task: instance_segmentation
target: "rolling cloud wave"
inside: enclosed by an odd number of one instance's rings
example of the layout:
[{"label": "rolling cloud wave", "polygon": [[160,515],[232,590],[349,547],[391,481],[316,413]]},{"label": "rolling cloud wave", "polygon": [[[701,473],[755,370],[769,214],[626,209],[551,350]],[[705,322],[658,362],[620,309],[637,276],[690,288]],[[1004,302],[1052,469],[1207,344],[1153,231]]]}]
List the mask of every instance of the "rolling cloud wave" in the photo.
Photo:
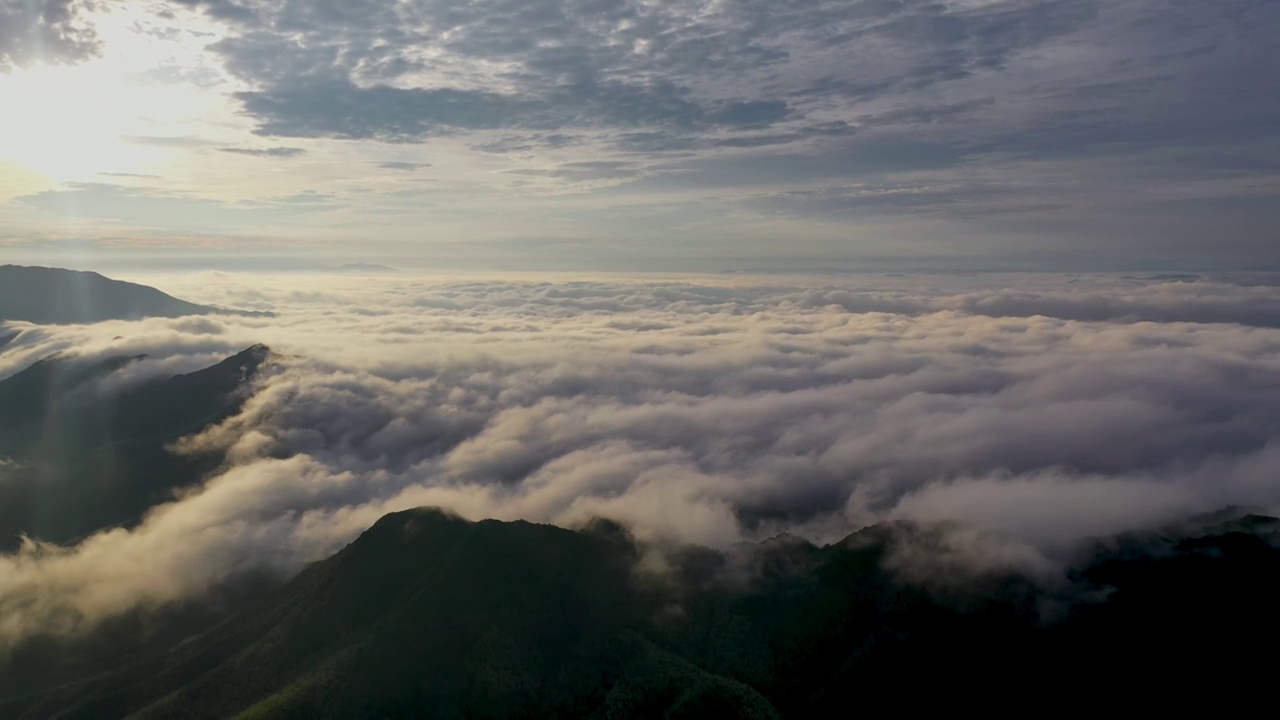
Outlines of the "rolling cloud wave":
[{"label": "rolling cloud wave", "polygon": [[37,631],[75,632],[119,612],[193,596],[236,572],[266,566],[286,574],[333,552],[388,512],[423,505],[442,505],[470,518],[527,519],[573,527],[599,515],[626,523],[641,539],[689,541],[722,547],[786,530],[824,542],[884,519],[956,521],[1019,549],[1008,556],[1046,562],[1080,538],[1138,527],[1232,504],[1280,510],[1280,315],[1274,286],[1261,281],[1037,276],[990,284],[983,277],[871,277],[829,281],[724,277],[675,280],[391,277],[375,285],[349,278],[203,276],[167,280],[166,290],[202,302],[276,312],[276,318],[208,317],[53,328],[11,324],[18,334],[0,355],[0,377],[55,351],[78,348],[84,358],[150,354],[103,381],[97,390],[202,366],[270,335],[276,353],[240,414],[180,443],[177,451],[218,450],[227,461],[203,486],[157,507],[136,528],[107,530],[66,548],[33,542],[0,560],[0,637],[13,640]]}]

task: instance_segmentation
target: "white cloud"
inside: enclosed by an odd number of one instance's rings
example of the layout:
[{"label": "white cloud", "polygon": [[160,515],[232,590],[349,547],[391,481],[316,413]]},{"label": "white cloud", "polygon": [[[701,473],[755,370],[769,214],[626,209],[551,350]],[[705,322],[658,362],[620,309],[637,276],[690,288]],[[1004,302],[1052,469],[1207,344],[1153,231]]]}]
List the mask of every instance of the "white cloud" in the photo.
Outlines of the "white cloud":
[{"label": "white cloud", "polygon": [[[201,489],[156,510],[136,529],[106,532],[66,549],[33,546],[0,560],[0,615],[9,638],[42,626],[68,631],[133,606],[190,596],[236,570],[264,563],[286,572],[335,551],[387,511],[438,504],[472,518],[526,519],[573,526],[599,514],[625,522],[644,538],[671,538],[722,546],[786,529],[826,542],[871,522],[889,519],[959,522],[1008,543],[1000,556],[1013,563],[1041,563],[1073,540],[1237,503],[1280,510],[1275,474],[1280,466],[1280,332],[1258,306],[1276,302],[1274,286],[1212,281],[1142,281],[1111,277],[954,277],[821,279],[528,277],[280,277],[207,274],[163,279],[162,289],[199,302],[274,310],[276,318],[218,317],[48,328],[26,326],[0,357],[0,377],[51,351],[75,348],[91,356],[149,353],[156,360],[129,366],[129,381],[209,364],[219,356],[265,340],[280,353],[239,416],[188,441],[189,446],[226,448],[229,464]],[[1103,301],[1120,310],[1087,320],[1066,319]]]}]

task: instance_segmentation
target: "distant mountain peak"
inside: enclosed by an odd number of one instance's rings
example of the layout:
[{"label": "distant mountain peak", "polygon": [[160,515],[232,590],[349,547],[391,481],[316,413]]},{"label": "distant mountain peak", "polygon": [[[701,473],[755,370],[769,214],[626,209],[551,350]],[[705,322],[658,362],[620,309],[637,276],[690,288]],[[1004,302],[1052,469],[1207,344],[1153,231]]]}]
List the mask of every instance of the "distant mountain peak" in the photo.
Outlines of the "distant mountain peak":
[{"label": "distant mountain peak", "polygon": [[340,265],[334,268],[334,272],[351,273],[361,273],[372,274],[395,273],[400,272],[395,268],[381,264],[360,262]]},{"label": "distant mountain peak", "polygon": [[475,524],[443,508],[431,507],[421,507],[392,513],[382,517],[351,544],[350,551],[359,554],[371,552],[378,553],[412,544],[423,535],[433,535],[466,529]]},{"label": "distant mountain peak", "polygon": [[0,265],[0,320],[13,320],[44,324],[80,324],[114,320],[127,320],[151,317],[179,317],[192,315],[229,314],[264,316],[268,313],[249,313],[196,304],[175,298],[155,288],[107,278],[97,272],[68,270],[59,268]]},{"label": "distant mountain peak", "polygon": [[249,347],[233,356],[228,360],[241,359],[253,359],[259,362],[265,361],[272,353],[271,347],[260,343]]}]

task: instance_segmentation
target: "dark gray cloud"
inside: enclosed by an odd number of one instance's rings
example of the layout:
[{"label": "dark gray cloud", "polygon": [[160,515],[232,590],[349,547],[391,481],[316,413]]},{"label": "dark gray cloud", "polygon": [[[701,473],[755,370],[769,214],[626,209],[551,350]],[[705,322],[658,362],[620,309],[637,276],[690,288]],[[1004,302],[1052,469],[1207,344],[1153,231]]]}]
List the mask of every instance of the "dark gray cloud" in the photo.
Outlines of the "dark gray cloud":
[{"label": "dark gray cloud", "polygon": [[905,107],[857,117],[856,123],[860,127],[895,126],[922,124],[930,124],[954,120],[966,117],[981,109],[987,108],[995,104],[995,98],[989,97],[937,105],[926,105],[914,107]]},{"label": "dark gray cloud", "polygon": [[[215,18],[225,20],[243,22],[255,20],[259,17],[254,11],[255,3],[248,0],[170,0],[176,5],[202,9]],[[162,8],[159,12],[163,13],[170,12]]]},{"label": "dark gray cloud", "polygon": [[395,161],[382,162],[377,164],[379,168],[407,172],[415,172],[424,168],[431,167],[430,163]]},{"label": "dark gray cloud", "polygon": [[[839,0],[638,3],[619,0],[490,0],[470,3],[365,1],[343,4],[270,1],[244,3],[189,0],[217,17],[234,18],[229,36],[214,47],[231,73],[252,86],[235,96],[263,136],[419,142],[438,136],[474,135],[473,148],[489,153],[530,157],[572,148],[578,156],[540,163],[615,162],[619,153],[634,155],[645,171],[595,186],[611,197],[699,192],[772,217],[846,226],[876,218],[936,220],[940,225],[908,234],[932,237],[932,255],[961,242],[965,251],[1009,256],[1035,246],[1027,255],[1143,256],[1162,248],[1183,264],[1214,264],[1205,235],[1215,234],[1229,263],[1247,262],[1273,249],[1278,168],[1268,158],[1280,156],[1277,46],[1280,6],[1263,0],[1213,2],[1058,0],[937,3],[929,0]],[[568,169],[542,176],[569,184],[582,179]],[[938,237],[949,221],[964,231]]]},{"label": "dark gray cloud", "polygon": [[599,161],[585,161],[565,163],[551,169],[517,169],[506,171],[512,174],[534,177],[545,177],[572,183],[621,180],[635,177],[641,174],[640,168],[634,162],[601,160]]},{"label": "dark gray cloud", "polygon": [[213,142],[207,139],[193,136],[160,136],[148,135],[134,136],[122,136],[125,141],[136,144],[162,147],[195,148],[211,146]]},{"label": "dark gray cloud", "polygon": [[[995,210],[992,201],[1007,201],[1016,190],[1011,187],[984,187],[973,184],[910,184],[884,182],[822,188],[815,190],[797,190],[754,198],[748,201],[749,206],[762,212],[786,215],[811,215],[852,218],[892,215],[912,215],[918,217],[925,214],[978,213],[989,216]],[[1025,206],[1018,206],[1018,210],[1025,210]]]},{"label": "dark gray cloud", "polygon": [[[654,6],[581,0],[568,3],[470,3],[460,7],[431,2],[401,4],[363,2],[358,9],[283,3],[262,3],[255,27],[218,45],[232,71],[266,87],[239,95],[250,113],[260,118],[263,135],[415,139],[435,133],[469,129],[649,126],[683,134],[713,128],[748,129],[802,118],[787,97],[848,95],[849,83],[822,75],[854,63],[863,77],[856,85],[880,93],[895,88],[915,89],[1003,67],[1010,56],[1078,29],[1096,16],[1092,2],[998,3],[995,7],[947,8],[933,3],[809,2],[781,5],[755,2],[708,6],[694,1]],[[425,45],[442,49],[452,65],[444,76],[413,87],[390,84],[410,75],[436,71],[418,50]],[[467,76],[466,67],[498,62],[509,67],[499,76],[506,91],[488,90]],[[775,74],[803,66],[809,87],[780,83]]]},{"label": "dark gray cloud", "polygon": [[302,148],[292,147],[279,147],[261,148],[239,147],[222,147],[217,149],[220,152],[244,155],[255,157],[276,158],[292,158],[301,156],[306,154],[306,150]]},{"label": "dark gray cloud", "polygon": [[473,148],[485,153],[504,154],[531,153],[537,151],[557,149],[582,144],[585,140],[578,136],[568,135],[557,133],[545,133],[530,135],[510,135],[495,141],[479,144]]},{"label": "dark gray cloud", "polygon": [[[1100,5],[1086,0],[946,6],[928,2],[832,2],[707,4],[690,0],[654,6],[623,2],[480,2],[458,6],[434,2],[390,3],[372,0],[342,7],[284,2],[259,3],[254,24],[217,46],[233,72],[264,87],[239,95],[250,113],[260,118],[264,135],[413,138],[462,129],[585,127],[643,125],[684,133],[710,127],[752,128],[803,118],[787,98],[816,97],[813,108],[840,96],[868,99],[1004,69],[1012,57],[1096,22]],[[898,109],[896,118],[939,117],[973,105],[973,99],[921,109]],[[485,63],[504,65],[496,83],[479,79]],[[442,61],[428,61],[420,51],[425,45],[440,49]],[[225,17],[233,6],[225,3],[198,3]],[[803,73],[783,83],[779,74]]]},{"label": "dark gray cloud", "polygon": [[551,90],[544,96],[526,96],[471,89],[433,88],[360,87],[347,78],[292,78],[290,83],[267,91],[246,91],[235,94],[249,113],[259,119],[258,133],[267,136],[296,137],[330,137],[404,142],[466,130],[548,130],[659,125],[689,131],[718,128],[750,129],[779,122],[787,117],[790,107],[782,100],[731,100],[698,102],[686,89],[667,83],[643,86],[625,82],[589,80]]},{"label": "dark gray cloud", "polygon": [[84,60],[95,55],[100,47],[91,25],[86,22],[83,16],[89,3],[84,0],[0,0],[0,73],[31,64],[46,63],[71,63]]}]

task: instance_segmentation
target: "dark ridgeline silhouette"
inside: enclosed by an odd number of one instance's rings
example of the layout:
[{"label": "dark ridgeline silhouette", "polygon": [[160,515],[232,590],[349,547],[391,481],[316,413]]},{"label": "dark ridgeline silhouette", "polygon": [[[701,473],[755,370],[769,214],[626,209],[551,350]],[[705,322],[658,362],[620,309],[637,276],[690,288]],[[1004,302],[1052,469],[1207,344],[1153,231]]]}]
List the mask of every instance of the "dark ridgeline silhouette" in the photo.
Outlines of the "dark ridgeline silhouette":
[{"label": "dark ridgeline silhouette", "polygon": [[238,411],[247,394],[247,383],[269,357],[269,349],[259,344],[206,369],[189,374],[159,378],[109,391],[93,383],[144,357],[115,357],[89,363],[72,355],[54,355],[0,382],[0,456],[10,459],[0,470],[0,550],[15,550],[21,533],[43,540],[64,543],[106,526],[135,523],[148,508],[172,498],[172,491],[196,483],[221,460],[207,455],[176,455],[168,449],[173,442],[223,420]]},{"label": "dark ridgeline silhouette", "polygon": [[5,717],[258,718],[827,718],[880,709],[903,711],[973,709],[1001,713],[1120,708],[1167,709],[1207,698],[1223,709],[1265,692],[1276,640],[1280,639],[1280,525],[1275,518],[1233,513],[1087,544],[1062,585],[1047,589],[1011,571],[936,586],[911,583],[886,569],[885,558],[904,542],[927,552],[946,529],[902,523],[872,527],[826,548],[787,536],[725,554],[699,548],[667,549],[668,571],[658,575],[636,570],[643,550],[618,526],[604,521],[578,532],[523,522],[467,522],[436,509],[389,514],[343,551],[276,589],[245,591],[239,610],[217,625],[215,612],[189,607],[160,618],[139,612],[77,642],[31,641],[9,658],[9,687],[0,687],[0,715]]},{"label": "dark ridgeline silhouette", "polygon": [[170,296],[154,288],[107,278],[97,273],[52,268],[0,265],[0,320],[13,320],[44,324],[79,324],[111,320],[215,314],[265,315],[263,313],[246,313],[190,303]]}]

